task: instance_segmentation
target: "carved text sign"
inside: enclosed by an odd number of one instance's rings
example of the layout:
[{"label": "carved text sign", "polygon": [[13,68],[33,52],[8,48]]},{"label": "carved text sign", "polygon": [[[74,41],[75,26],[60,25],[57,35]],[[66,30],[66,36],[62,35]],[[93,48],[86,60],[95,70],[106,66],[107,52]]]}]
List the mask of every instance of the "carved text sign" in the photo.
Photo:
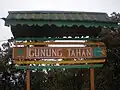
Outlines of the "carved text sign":
[{"label": "carved text sign", "polygon": [[66,58],[95,58],[106,57],[105,48],[97,47],[26,47],[28,48],[22,47],[16,47],[18,48],[13,48],[13,59],[51,59]]}]

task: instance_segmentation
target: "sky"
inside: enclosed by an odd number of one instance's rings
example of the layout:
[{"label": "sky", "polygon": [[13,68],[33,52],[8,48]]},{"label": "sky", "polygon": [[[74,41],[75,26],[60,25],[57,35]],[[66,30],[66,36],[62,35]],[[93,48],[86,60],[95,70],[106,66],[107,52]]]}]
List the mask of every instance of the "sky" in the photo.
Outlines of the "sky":
[{"label": "sky", "polygon": [[[95,12],[104,12],[108,14],[109,15],[113,12],[120,12],[120,0],[0,0],[0,18],[5,17],[8,15],[8,11],[25,11],[29,10],[29,11],[33,10],[37,11],[36,10],[40,11],[43,10],[48,10],[46,11],[50,10],[65,11],[78,11]],[[8,38],[12,37],[12,33],[11,32],[10,27],[8,27],[4,26],[4,22],[5,23],[1,18],[0,20],[0,43],[5,40],[10,39]]]}]

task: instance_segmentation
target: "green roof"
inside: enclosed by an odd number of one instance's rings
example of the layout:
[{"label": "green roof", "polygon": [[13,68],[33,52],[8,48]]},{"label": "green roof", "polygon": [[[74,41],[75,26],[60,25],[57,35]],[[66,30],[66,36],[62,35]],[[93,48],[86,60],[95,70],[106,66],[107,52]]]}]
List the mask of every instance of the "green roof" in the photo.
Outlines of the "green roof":
[{"label": "green roof", "polygon": [[9,11],[9,16],[8,14],[7,18],[4,18],[6,25],[14,25],[12,26],[19,24],[23,25],[26,24],[30,26],[35,25],[37,25],[42,26],[46,24],[51,25],[55,25],[60,27],[61,26],[68,26],[70,27],[74,25],[80,26],[82,25],[87,27],[92,26],[98,27],[99,26],[105,26],[112,27],[117,26],[117,22],[112,21],[106,13],[92,12],[78,12],[72,11],[74,12],[66,11]]}]

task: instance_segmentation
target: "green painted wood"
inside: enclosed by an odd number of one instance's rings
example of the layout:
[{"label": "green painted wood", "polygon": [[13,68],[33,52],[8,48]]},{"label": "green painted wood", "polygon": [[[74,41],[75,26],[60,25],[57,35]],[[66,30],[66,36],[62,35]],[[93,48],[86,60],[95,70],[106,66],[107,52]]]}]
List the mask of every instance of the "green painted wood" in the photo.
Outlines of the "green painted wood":
[{"label": "green painted wood", "polygon": [[54,40],[101,40],[98,38],[16,38],[14,39],[19,41],[24,40],[22,41],[26,40],[36,40],[41,41]]},{"label": "green painted wood", "polygon": [[22,55],[23,54],[23,50],[19,49],[17,52],[18,55]]},{"label": "green painted wood", "polygon": [[[50,69],[48,68],[53,69],[59,69],[64,68],[68,69],[77,68],[88,68],[86,69],[93,68],[98,68],[103,67],[103,64],[97,64],[93,65],[71,65],[57,66],[30,66],[29,68],[30,70],[39,69]],[[14,68],[19,69],[23,69],[25,70],[29,67],[26,66],[17,66]]]},{"label": "green painted wood", "polygon": [[7,19],[5,20],[5,24],[6,26],[10,25],[14,26],[19,25],[28,25],[29,26],[36,25],[40,26],[47,25],[51,26],[52,25],[56,25],[57,27],[68,26],[66,27],[71,27],[75,25],[79,27],[79,26],[92,27],[106,27],[104,26],[109,27],[118,27],[118,24],[115,22],[104,22],[90,21],[72,21],[66,20],[60,21],[62,20],[55,20],[57,21],[53,20],[49,21],[45,20],[14,20],[16,19],[12,20]]},{"label": "green painted wood", "polygon": [[102,48],[100,47],[96,47],[93,49],[93,53],[95,57],[103,57],[102,50]]}]

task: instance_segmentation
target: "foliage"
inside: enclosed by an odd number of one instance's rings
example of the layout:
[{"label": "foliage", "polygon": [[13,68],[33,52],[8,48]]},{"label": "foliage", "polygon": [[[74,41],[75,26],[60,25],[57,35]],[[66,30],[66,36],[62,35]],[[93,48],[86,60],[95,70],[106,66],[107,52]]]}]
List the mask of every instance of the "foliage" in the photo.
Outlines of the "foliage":
[{"label": "foliage", "polygon": [[114,21],[117,21],[119,24],[120,20],[120,13],[113,12],[111,15],[111,19]]},{"label": "foliage", "polygon": [[18,70],[14,69],[14,65],[12,59],[12,53],[11,42],[13,42],[13,39],[12,38],[8,40],[8,42],[2,44],[2,48],[0,50],[0,90],[17,90],[17,88],[21,88],[19,87],[24,86],[24,82],[23,84],[24,80],[24,72],[22,71],[16,71]]},{"label": "foliage", "polygon": [[[106,44],[107,48],[107,53],[108,51],[107,57],[108,55],[107,60],[108,58],[107,63],[104,68],[100,70],[100,73],[102,73],[97,76],[96,77],[97,81],[96,79],[97,83],[96,81],[96,90],[120,90],[120,85],[119,87],[120,81],[120,73],[119,71],[120,67],[120,63],[119,65],[120,61],[120,27],[114,29],[112,28],[104,28],[99,35],[99,39],[100,37],[102,42],[103,41]],[[120,20],[120,14],[118,13],[113,12],[111,15],[111,18],[113,21],[117,21],[119,24]]]}]

